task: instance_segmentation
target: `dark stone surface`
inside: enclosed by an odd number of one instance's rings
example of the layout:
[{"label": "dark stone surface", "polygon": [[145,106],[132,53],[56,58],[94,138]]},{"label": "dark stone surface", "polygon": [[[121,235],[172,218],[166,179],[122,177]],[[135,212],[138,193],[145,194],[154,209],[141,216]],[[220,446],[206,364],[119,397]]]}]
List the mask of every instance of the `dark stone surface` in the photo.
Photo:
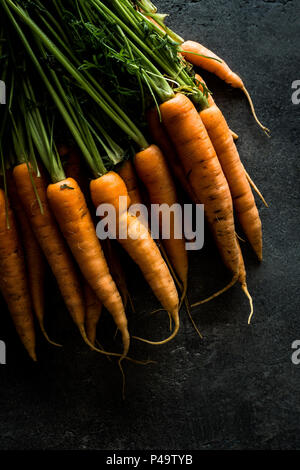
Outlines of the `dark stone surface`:
[{"label": "dark stone surface", "polygon": [[[291,363],[291,343],[300,337],[299,288],[300,276],[299,224],[300,220],[299,161],[300,106],[291,105],[291,82],[300,78],[299,59],[300,1],[235,0],[169,1],[156,1],[160,9],[170,13],[169,24],[186,38],[198,40],[222,56],[244,79],[252,94],[259,116],[272,129],[272,137],[269,141],[256,125],[242,93],[229,87],[208,74],[204,75],[231,126],[240,136],[238,147],[246,167],[270,204],[269,210],[258,201],[264,228],[264,261],[260,267],[248,247],[244,248],[249,287],[254,297],[255,315],[252,326],[247,326],[248,304],[238,286],[220,298],[194,311],[194,317],[205,338],[200,341],[183,311],[181,332],[172,343],[159,348],[133,343],[131,354],[136,357],[156,360],[157,364],[142,366],[126,364],[127,398],[124,403],[121,398],[121,378],[116,365],[89,350],[83,345],[58,296],[48,295],[48,328],[53,337],[65,345],[61,350],[49,346],[40,338],[38,347],[39,363],[35,366],[28,360],[16,337],[3,305],[1,309],[1,338],[7,342],[9,364],[0,367],[0,449],[293,449],[300,448],[300,367]],[[146,337],[164,338],[168,325],[164,313],[148,316],[157,305],[137,270],[127,261],[136,312],[130,316],[132,329]],[[207,236],[204,250],[190,257],[190,300],[202,298],[224,284],[228,277],[221,264],[212,241]],[[108,347],[114,344],[103,337],[103,331],[115,333],[109,316],[104,315],[98,335]]]}]

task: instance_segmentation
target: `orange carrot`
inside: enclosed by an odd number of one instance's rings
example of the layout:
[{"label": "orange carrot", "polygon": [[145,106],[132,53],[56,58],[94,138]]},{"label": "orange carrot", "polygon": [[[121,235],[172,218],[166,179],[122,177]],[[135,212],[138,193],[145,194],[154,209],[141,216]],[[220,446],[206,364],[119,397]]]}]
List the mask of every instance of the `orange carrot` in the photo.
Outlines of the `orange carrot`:
[{"label": "orange carrot", "polygon": [[[90,188],[93,202],[96,208],[101,204],[111,204],[115,207],[117,214],[118,226],[126,229],[127,237],[120,237],[119,230],[117,234],[117,239],[133,260],[136,262],[153,291],[163,306],[171,315],[175,324],[174,330],[170,337],[163,341],[155,343],[147,340],[144,340],[151,344],[162,344],[172,339],[177,333],[179,329],[179,317],[178,313],[179,301],[178,296],[174,282],[156,244],[152,238],[147,228],[134,216],[127,211],[130,201],[125,183],[117,173],[111,171],[99,178],[91,181]],[[126,207],[122,211],[120,205],[120,197],[123,197],[127,203]]]},{"label": "orange carrot", "polygon": [[35,341],[35,334],[30,295],[27,280],[26,270],[23,253],[13,214],[9,204],[6,204],[6,199],[4,191],[0,188],[0,289],[7,304],[10,313],[18,334],[23,344],[31,358],[36,362]]},{"label": "orange carrot", "polygon": [[214,147],[229,185],[237,215],[243,229],[247,237],[259,260],[262,260],[262,229],[261,222],[249,182],[246,175],[227,123],[220,109],[214,104],[199,113]]},{"label": "orange carrot", "polygon": [[[23,163],[16,166],[13,171],[13,175],[19,196],[33,231],[58,283],[62,295],[73,320],[78,327],[83,339],[89,344],[84,327],[85,309],[83,295],[77,271],[67,246],[59,230],[51,211],[47,200],[46,185],[44,178],[35,174],[31,169],[30,172],[26,163]],[[38,194],[43,211],[42,213],[36,197],[36,193]]]},{"label": "orange carrot", "polygon": [[239,273],[239,256],[235,233],[232,200],[228,184],[213,146],[198,112],[190,100],[184,94],[177,94],[175,97],[163,103],[160,107],[163,122],[171,139],[174,144],[184,169],[185,175],[189,180],[197,201],[204,204],[206,216],[217,243],[221,255],[225,264],[232,272],[236,281]]},{"label": "orange carrot", "polygon": [[[156,145],[151,145],[146,149],[136,154],[134,161],[135,167],[140,178],[147,190],[151,204],[167,204],[170,209],[173,205],[178,203],[178,200],[174,183],[163,154]],[[171,264],[182,283],[184,298],[187,288],[188,261],[184,238],[176,239],[174,234],[182,227],[176,227],[175,224],[174,214],[170,221],[170,238],[161,240]],[[161,228],[161,215],[160,213],[160,230]]]},{"label": "orange carrot", "polygon": [[9,198],[22,234],[22,239],[26,263],[28,282],[31,295],[33,310],[39,323],[41,331],[48,342],[54,345],[61,346],[51,341],[45,329],[44,322],[44,286],[46,266],[44,255],[39,245],[32,229],[30,225],[26,214],[22,206],[12,174],[8,171],[7,176],[7,182]]},{"label": "orange carrot", "polygon": [[66,240],[79,266],[84,277],[94,291],[97,295],[99,299],[111,314],[122,335],[123,341],[123,357],[127,355],[130,343],[130,338],[127,326],[127,320],[121,298],[116,286],[112,278],[98,238],[97,237],[94,225],[83,194],[75,180],[67,178],[57,183],[50,184],[47,189],[47,194],[52,210]]},{"label": "orange carrot", "polygon": [[262,124],[257,117],[252,100],[241,78],[237,74],[232,71],[225,61],[221,59],[211,51],[199,43],[192,41],[186,41],[179,47],[186,60],[195,65],[216,75],[234,88],[238,88],[242,90],[248,99],[254,118],[258,124],[269,137],[270,130],[263,125]]}]

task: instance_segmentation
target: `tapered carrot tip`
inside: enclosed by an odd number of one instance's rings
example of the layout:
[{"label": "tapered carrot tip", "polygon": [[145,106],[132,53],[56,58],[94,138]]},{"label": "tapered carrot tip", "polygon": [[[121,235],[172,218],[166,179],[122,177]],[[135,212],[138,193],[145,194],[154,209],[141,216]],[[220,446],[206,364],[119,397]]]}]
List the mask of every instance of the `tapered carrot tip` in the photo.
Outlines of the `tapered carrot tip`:
[{"label": "tapered carrot tip", "polygon": [[261,123],[256,114],[253,102],[251,98],[249,93],[245,87],[244,85],[242,88],[242,90],[246,96],[250,105],[253,116],[255,120],[259,126],[265,133],[269,139],[271,136],[271,131],[265,126]]},{"label": "tapered carrot tip", "polygon": [[62,345],[58,343],[57,343],[50,339],[47,333],[43,324],[40,324],[40,328],[44,337],[48,343],[54,346],[58,347],[62,347]]},{"label": "tapered carrot tip", "polygon": [[254,312],[253,300],[248,290],[247,284],[245,283],[244,282],[241,286],[245,294],[249,301],[250,307],[250,313],[248,319],[248,325],[250,325]]}]

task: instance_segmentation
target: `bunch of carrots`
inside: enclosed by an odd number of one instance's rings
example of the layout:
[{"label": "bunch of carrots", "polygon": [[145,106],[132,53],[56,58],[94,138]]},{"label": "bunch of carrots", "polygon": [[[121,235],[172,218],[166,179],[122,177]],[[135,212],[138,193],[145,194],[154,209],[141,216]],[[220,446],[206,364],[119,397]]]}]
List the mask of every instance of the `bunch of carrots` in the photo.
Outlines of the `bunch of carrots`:
[{"label": "bunch of carrots", "polygon": [[[156,345],[163,344],[175,337],[180,329],[180,309],[184,303],[189,314],[193,308],[211,300],[239,282],[251,305],[250,321],[253,311],[252,299],[247,287],[245,266],[235,226],[235,215],[258,260],[262,261],[262,226],[252,189],[265,201],[243,166],[235,142],[237,136],[230,128],[204,80],[197,73],[200,69],[213,73],[232,86],[241,89],[247,97],[255,120],[268,136],[270,132],[258,119],[250,96],[241,78],[220,58],[199,43],[184,40],[164,24],[164,17],[149,0],[76,0],[30,1],[0,0],[0,44],[1,78],[7,82],[8,94],[7,105],[1,108],[0,143],[2,186],[0,190],[0,287],[21,340],[32,359],[36,361],[34,314],[46,339],[56,345],[48,336],[44,322],[45,304],[43,282],[47,263],[51,268],[66,306],[84,341],[98,353],[118,357],[120,368],[123,360],[132,360],[128,354],[132,338]],[[148,228],[149,221],[129,210],[136,204],[178,204],[181,189],[195,203],[204,205],[205,217],[225,266],[231,274],[231,282],[221,290],[190,306],[188,299],[188,257],[184,239],[175,238],[175,222],[170,225],[170,238],[155,243]],[[170,335],[158,342],[134,336],[128,326],[126,310],[131,303],[117,245],[109,239],[103,242],[97,237],[94,216],[98,207],[108,203],[116,209],[117,226],[125,226],[128,235],[125,239],[117,232],[115,238],[137,265],[174,326]],[[97,327],[103,307],[110,313],[122,338],[122,352],[106,352],[97,341]],[[120,206],[120,195],[127,199],[127,207]]]}]

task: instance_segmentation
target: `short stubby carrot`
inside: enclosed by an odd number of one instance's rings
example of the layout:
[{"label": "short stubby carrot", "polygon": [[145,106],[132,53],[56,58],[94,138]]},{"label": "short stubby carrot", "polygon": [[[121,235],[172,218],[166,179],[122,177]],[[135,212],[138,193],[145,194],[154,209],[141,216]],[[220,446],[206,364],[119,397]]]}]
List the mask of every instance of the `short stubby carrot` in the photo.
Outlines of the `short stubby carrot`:
[{"label": "short stubby carrot", "polygon": [[238,151],[231,135],[230,130],[224,117],[220,109],[214,104],[199,113],[214,147],[226,178],[228,182],[233,200],[234,207],[243,230],[258,258],[262,261],[262,225],[256,204],[243,166],[240,159]]},{"label": "short stubby carrot", "polygon": [[47,189],[47,194],[50,205],[62,232],[76,260],[85,279],[97,295],[99,299],[111,314],[116,324],[122,335],[124,351],[123,349],[123,356],[127,355],[130,343],[130,338],[128,330],[127,320],[121,297],[113,280],[111,275],[102,249],[98,239],[94,225],[83,194],[76,181],[71,178],[67,178],[62,181],[49,185]]},{"label": "short stubby carrot", "polygon": [[270,132],[259,120],[257,117],[252,100],[240,76],[233,72],[226,62],[204,46],[194,41],[185,41],[180,47],[182,54],[185,58],[188,61],[192,64],[210,72],[216,75],[234,88],[238,88],[242,90],[246,96],[249,102],[253,116],[257,123],[268,136]]},{"label": "short stubby carrot", "polygon": [[239,255],[236,241],[232,199],[229,187],[214,148],[198,112],[190,100],[184,95],[178,93],[175,97],[160,105],[162,119],[169,135],[174,144],[184,169],[186,177],[190,183],[196,198],[196,202],[204,204],[206,217],[214,236],[221,255],[225,264],[237,280],[239,269]]},{"label": "short stubby carrot", "polygon": [[[158,205],[166,204],[171,209],[173,205],[178,204],[178,199],[174,182],[165,159],[159,147],[155,145],[151,145],[146,149],[137,153],[134,159],[134,164],[140,179],[145,186],[147,190],[151,204]],[[185,241],[183,237],[179,238],[175,237],[176,233],[182,233],[182,227],[175,226],[178,222],[173,215],[170,219],[170,237],[162,240],[162,243],[165,249],[170,262],[172,266],[179,278],[182,284],[184,295],[186,292],[187,287],[188,265],[188,259],[185,245]],[[160,212],[160,231],[161,229],[162,217]]]},{"label": "short stubby carrot", "polygon": [[[13,171],[13,175],[22,204],[30,222],[31,227],[48,262],[56,279],[63,298],[73,320],[78,327],[83,338],[86,339],[86,335],[84,326],[85,308],[83,295],[77,271],[70,252],[53,216],[47,198],[46,183],[43,177],[36,175],[33,171],[29,169],[25,162],[16,166]],[[37,194],[39,198],[40,204],[37,199]]]},{"label": "short stubby carrot", "polygon": [[[126,233],[124,237],[117,233],[117,239],[130,256],[140,268],[147,282],[162,305],[171,315],[174,321],[175,325],[174,331],[168,339],[164,341],[155,343],[147,340],[144,341],[153,344],[161,344],[173,338],[177,333],[179,329],[179,299],[175,285],[169,270],[147,228],[140,222],[138,218],[128,212],[130,201],[125,183],[117,173],[111,171],[97,179],[92,180],[90,184],[91,196],[95,207],[105,204],[110,204],[115,207],[117,214],[118,225],[126,229]],[[120,208],[120,196],[127,200],[127,208],[121,212]]]},{"label": "short stubby carrot", "polygon": [[6,199],[4,191],[0,188],[0,289],[7,304],[11,316],[18,334],[23,344],[31,358],[36,362],[34,321],[33,318],[31,301],[23,252],[13,213],[9,204],[6,204]]}]

